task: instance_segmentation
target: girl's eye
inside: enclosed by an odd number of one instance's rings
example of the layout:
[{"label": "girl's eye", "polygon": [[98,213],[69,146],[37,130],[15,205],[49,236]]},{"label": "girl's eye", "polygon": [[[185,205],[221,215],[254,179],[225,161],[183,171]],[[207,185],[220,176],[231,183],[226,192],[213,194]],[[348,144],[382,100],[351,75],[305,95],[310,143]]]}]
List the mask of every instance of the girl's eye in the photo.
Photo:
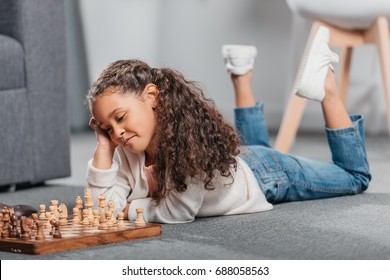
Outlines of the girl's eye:
[{"label": "girl's eye", "polygon": [[104,132],[110,133],[112,130],[112,128],[103,129],[106,131]]},{"label": "girl's eye", "polygon": [[118,122],[122,121],[124,118],[126,114],[123,115],[119,117],[118,118]]}]

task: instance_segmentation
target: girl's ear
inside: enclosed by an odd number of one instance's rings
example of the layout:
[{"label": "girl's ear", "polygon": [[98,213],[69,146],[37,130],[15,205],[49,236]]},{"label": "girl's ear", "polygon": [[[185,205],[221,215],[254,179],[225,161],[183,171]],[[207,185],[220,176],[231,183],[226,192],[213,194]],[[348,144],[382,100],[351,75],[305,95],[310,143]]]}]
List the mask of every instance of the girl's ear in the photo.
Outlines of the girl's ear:
[{"label": "girl's ear", "polygon": [[152,83],[150,83],[146,85],[143,93],[144,100],[148,101],[151,107],[154,109],[157,107],[157,97],[159,93],[159,91],[156,85]]}]

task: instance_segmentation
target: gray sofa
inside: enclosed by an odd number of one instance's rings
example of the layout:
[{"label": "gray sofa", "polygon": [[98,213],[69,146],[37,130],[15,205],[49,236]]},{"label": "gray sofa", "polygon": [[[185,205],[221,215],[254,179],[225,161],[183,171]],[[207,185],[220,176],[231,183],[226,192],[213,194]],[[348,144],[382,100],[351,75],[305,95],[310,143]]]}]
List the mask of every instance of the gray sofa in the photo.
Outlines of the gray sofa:
[{"label": "gray sofa", "polygon": [[19,185],[32,184],[55,178],[70,176],[70,135],[67,121],[66,94],[66,61],[64,3],[59,0],[0,0],[0,129],[1,133],[0,142],[0,186]]}]

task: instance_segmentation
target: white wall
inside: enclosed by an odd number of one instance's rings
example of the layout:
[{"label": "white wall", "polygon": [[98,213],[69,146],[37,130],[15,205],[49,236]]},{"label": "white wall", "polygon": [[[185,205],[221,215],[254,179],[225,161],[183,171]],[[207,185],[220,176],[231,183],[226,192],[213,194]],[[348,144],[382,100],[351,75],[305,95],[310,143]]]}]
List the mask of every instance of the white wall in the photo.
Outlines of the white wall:
[{"label": "white wall", "polygon": [[90,81],[94,80],[103,68],[108,64],[118,59],[135,58],[141,58],[148,62],[154,62],[157,55],[156,49],[158,32],[160,7],[164,1],[154,0],[80,0],[80,8],[87,52],[87,57]]},{"label": "white wall", "polygon": [[281,0],[258,1],[254,0],[149,0],[81,0],[80,4],[83,26],[86,42],[89,76],[91,80],[109,63],[117,59],[126,58],[140,58],[155,67],[166,66],[175,68],[181,71],[190,79],[201,82],[222,111],[232,121],[232,111],[234,107],[233,91],[221,57],[222,44],[231,43],[252,44],[258,47],[258,56],[254,82],[257,98],[267,104],[266,112],[270,126],[278,127],[281,117],[282,100],[286,91],[284,82],[286,78],[289,36],[290,13],[285,2]]},{"label": "white wall", "polygon": [[[296,20],[292,16],[285,0],[79,0],[85,41],[90,83],[106,65],[114,60],[126,58],[140,58],[154,67],[166,66],[175,68],[182,72],[190,79],[201,82],[224,114],[231,120],[234,106],[233,91],[221,57],[221,46],[226,43],[254,44],[258,49],[258,56],[254,73],[254,84],[256,98],[266,104],[265,113],[269,127],[274,130],[279,126],[290,90],[293,77],[310,28],[310,23],[293,24]],[[376,98],[367,97],[367,88],[360,87],[362,74],[353,74],[351,90],[361,89],[363,97],[354,97],[349,101],[354,109],[366,108],[368,113],[377,112],[367,120],[371,125],[367,130],[387,132],[384,111],[374,109],[367,104],[380,105],[383,93],[370,94]],[[322,115],[318,104],[311,104],[305,114],[301,129],[318,130],[323,128]],[[380,91],[381,84],[376,84],[370,79],[370,91]],[[376,71],[375,65],[366,71]]]},{"label": "white wall", "polygon": [[159,33],[161,45],[159,56],[162,64],[174,66],[191,78],[202,82],[208,91],[209,95],[215,100],[219,108],[231,119],[234,106],[233,92],[229,77],[226,72],[221,55],[221,46],[227,43],[254,44],[258,49],[258,57],[256,63],[254,83],[255,92],[257,99],[266,102],[266,113],[269,126],[278,126],[281,118],[280,101],[286,93],[285,82],[287,72],[286,65],[288,54],[286,47],[289,41],[289,33],[290,13],[284,1],[228,0],[205,0],[191,1],[169,0],[162,8],[162,14],[167,16],[163,17]]}]

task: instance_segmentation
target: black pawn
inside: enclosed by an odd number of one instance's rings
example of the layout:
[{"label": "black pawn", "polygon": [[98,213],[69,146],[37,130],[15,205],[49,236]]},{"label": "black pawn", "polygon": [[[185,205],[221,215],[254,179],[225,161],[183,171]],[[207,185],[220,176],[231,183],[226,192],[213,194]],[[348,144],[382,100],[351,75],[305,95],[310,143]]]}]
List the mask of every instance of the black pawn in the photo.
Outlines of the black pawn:
[{"label": "black pawn", "polygon": [[59,230],[60,225],[59,221],[55,221],[53,225],[54,225],[53,239],[54,238],[62,238],[62,236]]},{"label": "black pawn", "polygon": [[11,226],[9,228],[9,237],[14,238],[20,238],[20,233],[18,229],[18,219],[16,215],[14,214],[12,214],[11,219]]}]

